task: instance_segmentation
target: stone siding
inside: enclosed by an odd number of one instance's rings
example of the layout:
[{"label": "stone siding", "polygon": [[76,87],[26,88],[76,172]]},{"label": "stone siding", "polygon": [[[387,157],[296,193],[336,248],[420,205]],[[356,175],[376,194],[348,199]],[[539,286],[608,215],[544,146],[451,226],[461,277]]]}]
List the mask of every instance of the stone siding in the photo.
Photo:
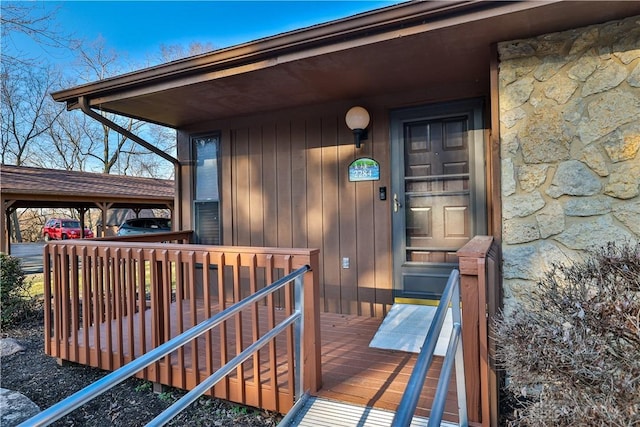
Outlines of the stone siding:
[{"label": "stone siding", "polygon": [[499,77],[504,277],[505,308],[508,312],[514,299],[527,292],[552,264],[580,258],[588,251],[610,241],[636,240],[640,238],[640,16],[594,26],[499,44],[500,66]]}]

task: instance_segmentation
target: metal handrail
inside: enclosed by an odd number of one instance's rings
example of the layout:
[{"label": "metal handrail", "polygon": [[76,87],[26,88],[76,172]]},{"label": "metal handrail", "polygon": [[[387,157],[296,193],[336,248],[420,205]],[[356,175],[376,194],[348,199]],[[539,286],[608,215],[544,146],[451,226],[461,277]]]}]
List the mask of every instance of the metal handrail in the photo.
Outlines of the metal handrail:
[{"label": "metal handrail", "polygon": [[422,346],[412,373],[392,423],[392,427],[404,427],[410,425],[429,369],[431,365],[435,349],[444,321],[448,307],[451,303],[453,326],[449,343],[435,394],[434,400],[428,422],[428,426],[439,426],[441,423],[452,366],[455,358],[456,376],[459,416],[459,425],[467,427],[468,421],[466,403],[466,395],[461,333],[460,280],[459,271],[455,269],[451,272],[439,304]]},{"label": "metal handrail", "polygon": [[301,364],[302,358],[301,349],[304,313],[303,299],[303,275],[312,268],[306,265],[286,276],[175,337],[88,386],[20,424],[18,427],[45,426],[54,422],[138,372],[225,321],[249,305],[280,289],[290,282],[294,281],[295,308],[293,313],[197,386],[151,421],[148,425],[157,426],[163,425],[175,416],[263,346],[293,323],[297,342],[295,358],[296,396],[302,396],[302,373]]}]

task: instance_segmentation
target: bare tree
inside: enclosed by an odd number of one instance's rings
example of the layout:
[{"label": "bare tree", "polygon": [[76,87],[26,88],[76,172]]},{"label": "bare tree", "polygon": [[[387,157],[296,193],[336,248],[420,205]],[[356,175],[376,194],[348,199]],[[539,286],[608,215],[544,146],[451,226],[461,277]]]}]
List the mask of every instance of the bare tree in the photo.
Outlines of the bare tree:
[{"label": "bare tree", "polygon": [[15,36],[23,35],[29,37],[42,48],[67,48],[68,37],[57,30],[54,25],[57,9],[49,5],[45,6],[42,2],[5,2],[0,2],[0,23],[2,42],[2,48],[0,52],[0,60],[4,63],[8,63],[28,65],[35,63],[36,59],[25,55],[24,53],[10,48],[13,44]]},{"label": "bare tree", "polygon": [[34,165],[38,164],[37,153],[37,147],[54,122],[61,114],[63,107],[55,105],[50,99],[49,94],[56,86],[59,81],[58,74],[50,68],[25,67],[20,64],[9,62],[1,64],[0,92],[3,100],[0,104],[0,162],[4,164],[25,165]]},{"label": "bare tree", "polygon": [[85,115],[78,111],[73,111],[60,114],[48,130],[48,136],[51,142],[48,152],[49,156],[41,155],[42,163],[40,166],[57,169],[74,170],[88,170],[87,166],[93,142],[97,139],[96,134],[96,126],[89,123],[90,119]]},{"label": "bare tree", "polygon": [[[159,171],[167,170],[160,163],[157,155],[149,152],[125,136],[114,131],[105,125],[90,121],[97,130],[85,132],[85,147],[83,151],[89,157],[98,165],[101,172],[134,175],[151,176],[156,177],[162,175]],[[101,80],[122,72],[127,57],[122,55],[107,47],[104,39],[100,38],[87,45],[79,46],[78,51],[79,80],[89,81]],[[136,135],[153,135],[159,139],[151,141],[162,149],[173,150],[175,145],[175,134],[161,130],[155,125],[105,112],[100,112],[103,116]]]},{"label": "bare tree", "polygon": [[158,59],[162,62],[168,62],[176,60],[209,52],[214,50],[214,46],[210,43],[193,42],[186,46],[177,44],[169,45],[161,44],[160,49],[160,55]]}]

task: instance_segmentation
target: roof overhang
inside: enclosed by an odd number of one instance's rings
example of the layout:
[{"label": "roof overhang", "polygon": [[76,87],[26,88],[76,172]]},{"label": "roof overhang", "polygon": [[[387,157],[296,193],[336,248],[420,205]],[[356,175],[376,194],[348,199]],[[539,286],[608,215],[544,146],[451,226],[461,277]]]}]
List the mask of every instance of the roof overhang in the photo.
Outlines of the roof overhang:
[{"label": "roof overhang", "polygon": [[523,2],[444,1],[440,2],[410,2],[196,56],[54,93],[54,100],[66,102],[69,109],[78,108],[79,97],[85,97],[90,107],[176,128],[213,120],[345,99],[355,99],[397,92],[473,82],[488,87],[488,65],[492,44],[595,24],[640,14],[640,2],[620,1],[529,1]]}]

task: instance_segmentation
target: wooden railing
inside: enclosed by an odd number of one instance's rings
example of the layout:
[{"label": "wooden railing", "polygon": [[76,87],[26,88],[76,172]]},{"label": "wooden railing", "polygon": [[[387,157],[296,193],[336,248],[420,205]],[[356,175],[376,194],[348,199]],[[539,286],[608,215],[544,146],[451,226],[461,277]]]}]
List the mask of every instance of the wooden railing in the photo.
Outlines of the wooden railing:
[{"label": "wooden railing", "polygon": [[183,244],[191,243],[193,232],[192,230],[184,230],[186,231],[157,232],[119,236],[111,236],[91,239],[95,241],[109,241],[132,242],[156,242],[160,243],[167,242],[171,242]]},{"label": "wooden railing", "polygon": [[[313,269],[304,276],[305,291],[303,388],[316,392],[321,384],[318,267],[318,250],[207,246],[183,244],[163,244],[85,240],[49,243],[44,250],[45,300],[45,352],[57,358],[113,371],[207,318],[302,266],[309,265]],[[272,328],[278,320],[293,312],[290,286],[276,296],[269,296],[263,302],[255,304],[218,328],[143,370],[138,376],[153,382],[190,390],[262,335],[263,330]],[[210,390],[210,395],[243,404],[286,413],[291,408],[294,398],[294,376],[293,332],[288,331]]]},{"label": "wooden railing", "polygon": [[488,333],[489,328],[488,323],[495,314],[495,310],[500,306],[501,297],[500,248],[491,236],[476,236],[457,252],[460,273],[463,329],[462,334],[466,382],[467,404],[470,425],[494,426],[498,425],[498,379],[495,366],[494,345]]}]

